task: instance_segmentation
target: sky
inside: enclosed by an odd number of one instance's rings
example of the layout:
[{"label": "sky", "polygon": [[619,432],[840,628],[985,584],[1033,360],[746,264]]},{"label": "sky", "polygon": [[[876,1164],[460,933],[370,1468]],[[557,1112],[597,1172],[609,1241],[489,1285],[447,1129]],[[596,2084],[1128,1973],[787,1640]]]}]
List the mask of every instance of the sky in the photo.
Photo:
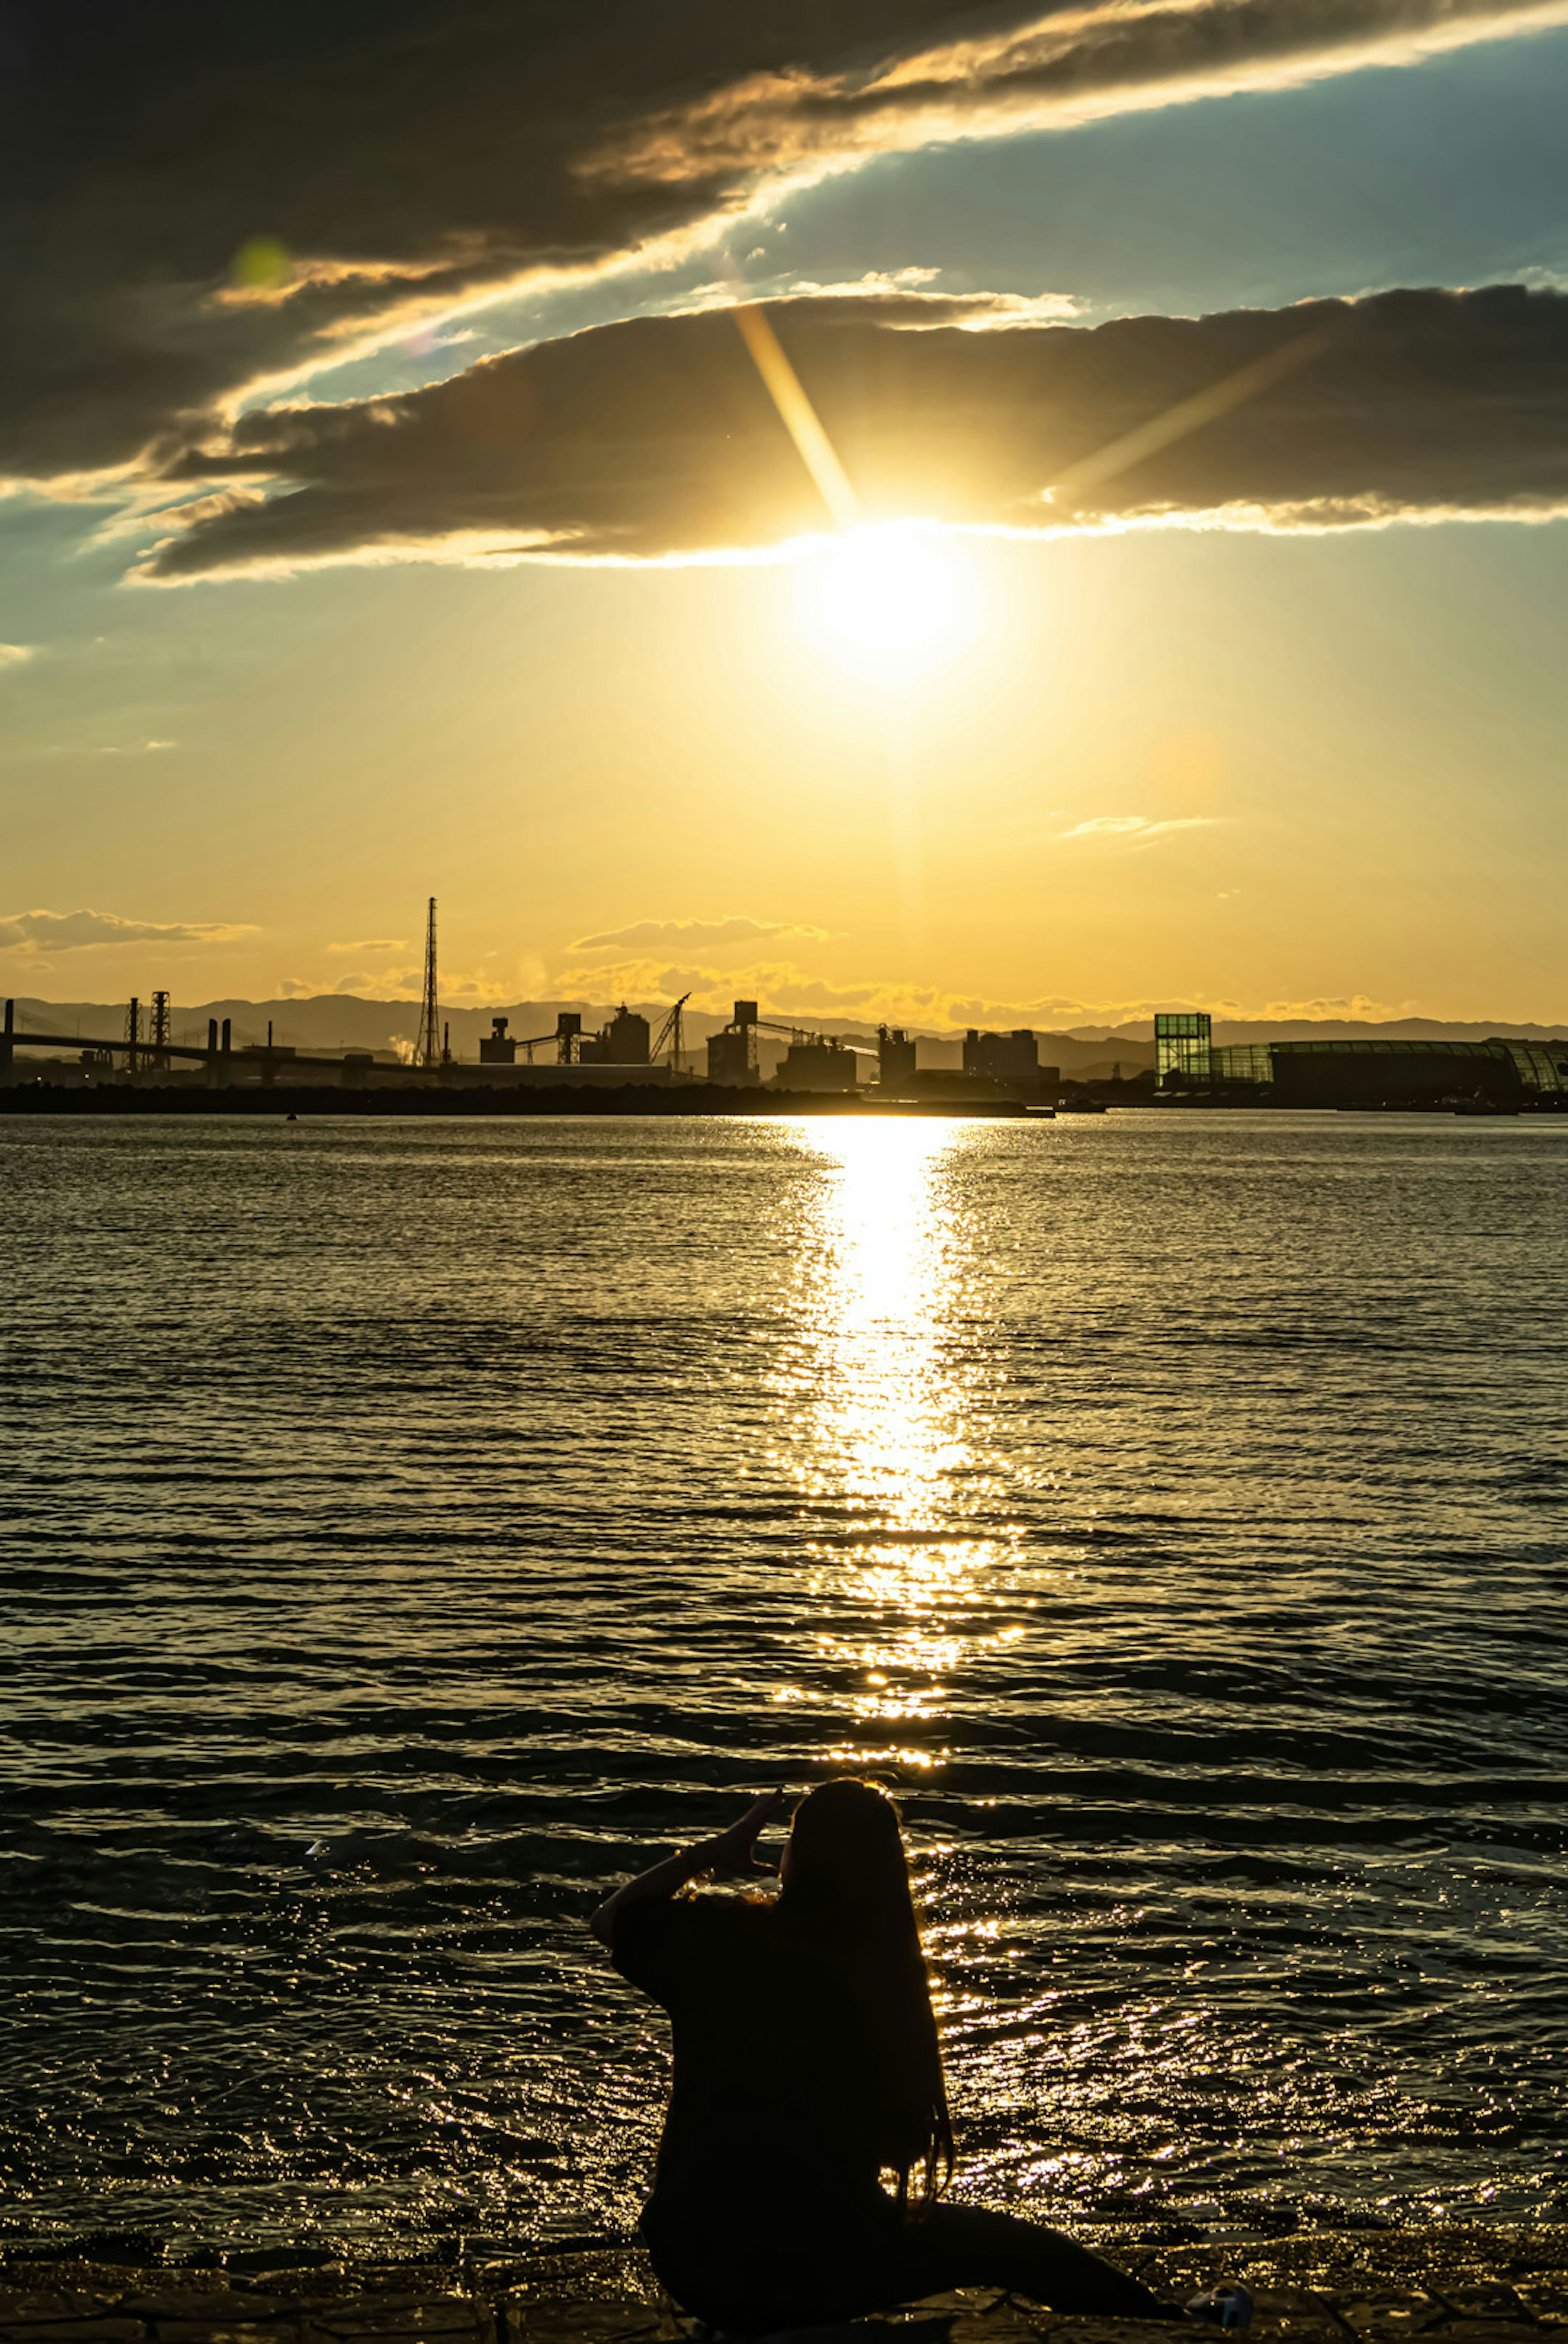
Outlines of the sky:
[{"label": "sky", "polygon": [[284,0],[265,16],[175,0],[29,0],[12,23],[1,206],[15,362],[0,388],[0,985],[54,1000],[414,993],[427,896],[439,898],[444,995],[453,1003],[756,996],[785,1016],[1062,1026],[1196,1005],[1221,1015],[1565,1022],[1563,744],[1568,705],[1568,7],[1429,0],[1107,0],[1055,11],[901,0],[638,5]]}]

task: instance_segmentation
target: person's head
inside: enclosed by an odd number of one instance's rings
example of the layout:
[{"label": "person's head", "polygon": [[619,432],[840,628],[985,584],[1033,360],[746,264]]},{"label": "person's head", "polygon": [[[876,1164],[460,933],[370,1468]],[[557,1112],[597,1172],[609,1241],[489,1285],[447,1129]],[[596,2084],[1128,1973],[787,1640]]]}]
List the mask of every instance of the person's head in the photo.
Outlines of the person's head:
[{"label": "person's head", "polygon": [[779,1869],[781,1917],[845,1965],[870,2040],[880,2081],[887,2163],[898,2169],[900,2204],[913,2198],[918,2211],[929,2206],[952,2169],[953,2149],[938,2032],[932,2008],[898,1808],[890,1795],[874,1783],[844,1776],[819,1785],[799,1803]]},{"label": "person's head", "polygon": [[899,1811],[891,1797],[875,1783],[844,1776],[819,1785],[799,1801],[780,1864],[780,1886],[792,1907],[839,1922],[845,1932],[865,1939],[919,1940]]}]

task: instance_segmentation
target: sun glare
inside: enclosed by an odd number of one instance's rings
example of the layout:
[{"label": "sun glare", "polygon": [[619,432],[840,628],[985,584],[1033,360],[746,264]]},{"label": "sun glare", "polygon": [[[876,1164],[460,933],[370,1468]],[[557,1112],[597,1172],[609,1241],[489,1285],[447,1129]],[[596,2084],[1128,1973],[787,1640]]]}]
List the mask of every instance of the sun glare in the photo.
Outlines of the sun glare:
[{"label": "sun glare", "polygon": [[868,525],[851,530],[807,563],[802,587],[812,628],[840,653],[870,663],[925,662],[955,647],[968,631],[971,614],[962,573],[954,560],[925,532],[899,525]]}]

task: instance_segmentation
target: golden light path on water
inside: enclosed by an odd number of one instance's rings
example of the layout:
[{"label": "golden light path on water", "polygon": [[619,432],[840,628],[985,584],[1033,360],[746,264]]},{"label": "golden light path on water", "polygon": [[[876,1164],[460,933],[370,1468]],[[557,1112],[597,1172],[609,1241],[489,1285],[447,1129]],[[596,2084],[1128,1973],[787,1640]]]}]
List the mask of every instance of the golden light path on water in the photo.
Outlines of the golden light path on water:
[{"label": "golden light path on water", "polygon": [[[818,1676],[839,1687],[847,1730],[822,1753],[828,1768],[863,1771],[908,1791],[940,1778],[951,1752],[944,1730],[977,1701],[977,1680],[1026,1634],[1041,1572],[1024,1573],[1019,1507],[1025,1474],[986,1443],[990,1364],[974,1322],[986,1317],[984,1242],[960,1173],[992,1137],[986,1125],[916,1117],[801,1122],[797,1137],[817,1156],[823,1176],[809,1187],[797,1239],[804,1344],[786,1411],[786,1453],[819,1532],[811,1546]],[[956,1882],[951,1843],[916,1828],[915,1874],[950,2074],[966,2107],[968,2187],[985,2190],[994,2161],[981,2111],[1017,2108],[1017,2061],[1039,2045],[1039,2014],[1017,2005],[1019,1935],[994,1905],[995,1880]],[[994,2040],[999,1986],[1010,2010],[1011,2039],[1004,2051]]]},{"label": "golden light path on water", "polygon": [[[1081,2192],[1147,2187],[1146,2173],[1173,2153],[1123,2108],[1122,2076],[1156,2071],[1177,2100],[1194,2054],[1196,2012],[1172,2013],[1160,1996],[1083,1994],[1086,1915],[1025,1915],[993,1863],[976,1859],[974,1829],[958,1841],[920,1829],[919,1785],[938,1786],[959,1754],[972,1763],[977,1719],[990,1739],[1020,1642],[1049,1628],[1050,1594],[1083,1566],[1081,1546],[1025,1547],[1028,1502],[1053,1476],[1030,1471],[1015,1445],[988,1439],[1004,1371],[993,1341],[999,1278],[1011,1276],[1004,1223],[977,1207],[977,1177],[1002,1135],[990,1124],[913,1117],[802,1122],[796,1135],[820,1163],[796,1237],[804,1349],[791,1380],[785,1449],[819,1530],[812,1546],[819,1675],[839,1686],[848,1730],[822,1753],[827,1766],[867,1772],[915,1797],[914,1874],[962,2151],[959,2196],[1040,2212]],[[983,1841],[994,1797],[961,1801]]]},{"label": "golden light path on water", "polygon": [[976,1438],[977,1370],[960,1328],[970,1247],[946,1178],[957,1153],[973,1143],[973,1126],[912,1117],[800,1124],[799,1136],[823,1163],[799,1236],[807,1353],[795,1383],[806,1410],[790,1427],[788,1458],[827,1534],[812,1550],[820,1568],[815,1587],[840,1624],[818,1631],[821,1659],[849,1678],[854,1732],[832,1755],[856,1766],[931,1768],[941,1753],[909,1730],[940,1724],[950,1682],[960,1669],[1025,1633],[1015,1617],[998,1622],[998,1604],[1015,1615],[1014,1540],[1003,1526],[977,1536],[973,1517],[994,1499],[1002,1470]]}]

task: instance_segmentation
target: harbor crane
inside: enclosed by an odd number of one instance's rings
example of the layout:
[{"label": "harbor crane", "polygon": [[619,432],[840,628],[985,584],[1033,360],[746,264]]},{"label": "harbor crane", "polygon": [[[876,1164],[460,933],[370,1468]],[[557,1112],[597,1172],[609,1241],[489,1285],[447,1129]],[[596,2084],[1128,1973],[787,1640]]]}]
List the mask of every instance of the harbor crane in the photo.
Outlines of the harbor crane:
[{"label": "harbor crane", "polygon": [[661,1026],[649,1052],[650,1063],[658,1064],[668,1044],[669,1053],[668,1063],[671,1074],[678,1076],[684,1073],[683,1012],[686,1002],[691,997],[689,990],[674,1004]]}]

